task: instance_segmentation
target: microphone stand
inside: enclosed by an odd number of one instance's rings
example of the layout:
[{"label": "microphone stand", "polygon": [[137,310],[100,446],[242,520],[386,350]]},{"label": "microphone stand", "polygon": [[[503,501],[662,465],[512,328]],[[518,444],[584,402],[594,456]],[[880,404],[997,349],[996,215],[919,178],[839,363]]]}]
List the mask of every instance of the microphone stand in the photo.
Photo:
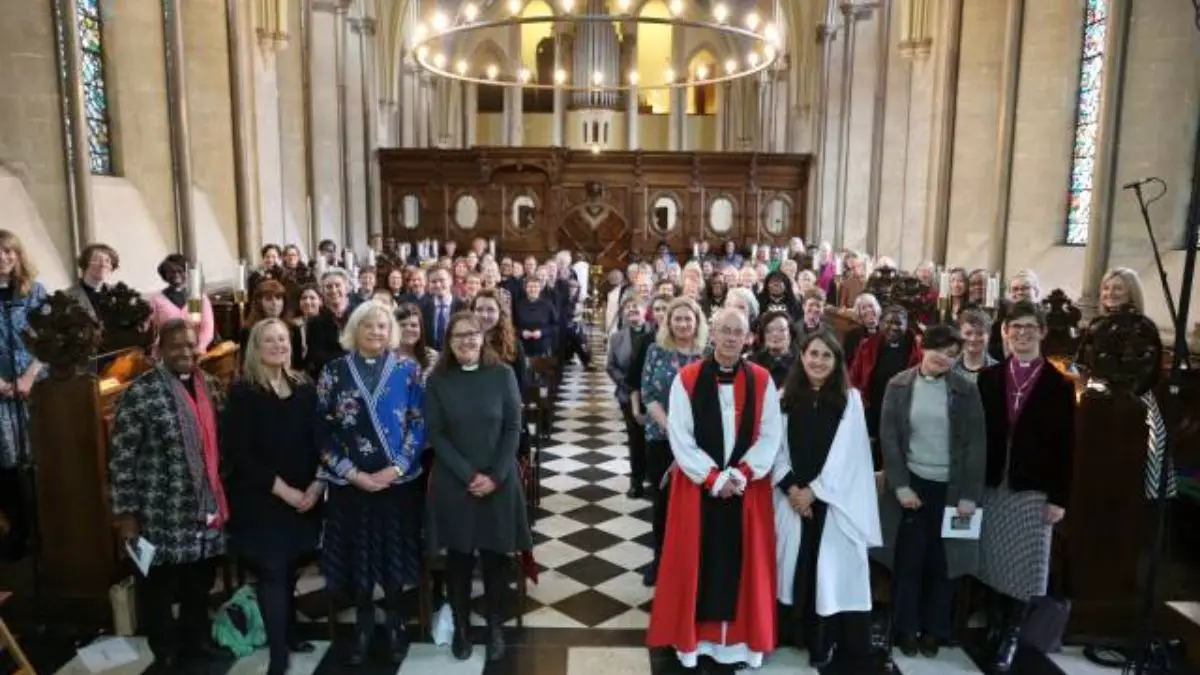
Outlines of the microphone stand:
[{"label": "microphone stand", "polygon": [[1142,191],[1143,185],[1149,182],[1163,183],[1156,177],[1126,186],[1134,190],[1152,247],[1164,294],[1175,332],[1171,366],[1167,380],[1168,396],[1161,407],[1166,429],[1165,449],[1156,483],[1155,522],[1150,558],[1145,577],[1142,604],[1139,614],[1137,640],[1124,666],[1123,673],[1167,675],[1172,669],[1167,648],[1153,637],[1153,626],[1161,572],[1168,507],[1168,474],[1176,440],[1174,436],[1183,416],[1179,398],[1185,373],[1189,368],[1189,352],[1187,342],[1187,328],[1197,260],[1197,248],[1200,244],[1200,137],[1194,151],[1194,166],[1192,188],[1186,226],[1185,255],[1178,306],[1174,300],[1148,213],[1148,205],[1165,194],[1166,188],[1156,197],[1147,202]]}]

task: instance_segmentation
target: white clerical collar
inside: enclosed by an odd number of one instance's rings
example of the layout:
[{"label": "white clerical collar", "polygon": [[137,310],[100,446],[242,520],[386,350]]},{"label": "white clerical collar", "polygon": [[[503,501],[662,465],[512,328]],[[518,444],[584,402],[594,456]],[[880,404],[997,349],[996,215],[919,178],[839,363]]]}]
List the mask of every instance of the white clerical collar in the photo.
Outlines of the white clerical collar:
[{"label": "white clerical collar", "polygon": [[479,363],[477,362],[470,365],[465,364],[461,366],[461,369],[466,372],[473,372],[479,369]]}]

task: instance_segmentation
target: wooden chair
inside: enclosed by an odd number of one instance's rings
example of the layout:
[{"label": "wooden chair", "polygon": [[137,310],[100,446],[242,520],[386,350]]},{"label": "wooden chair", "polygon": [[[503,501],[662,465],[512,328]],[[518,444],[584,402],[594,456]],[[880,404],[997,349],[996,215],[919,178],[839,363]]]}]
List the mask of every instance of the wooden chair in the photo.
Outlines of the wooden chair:
[{"label": "wooden chair", "polygon": [[[7,651],[11,656],[18,668],[9,675],[36,675],[36,671],[30,663],[17,641],[2,618],[0,618],[0,650]],[[0,607],[11,597],[11,592],[0,591]]]},{"label": "wooden chair", "polygon": [[[433,609],[433,572],[444,572],[446,568],[446,556],[426,556],[422,566],[421,579],[418,591],[418,606],[419,624],[422,635],[428,635],[432,627]],[[517,628],[523,628],[523,616],[528,596],[528,582],[522,562],[522,557],[520,551],[511,557],[513,567],[516,572],[517,609],[515,615]]]}]

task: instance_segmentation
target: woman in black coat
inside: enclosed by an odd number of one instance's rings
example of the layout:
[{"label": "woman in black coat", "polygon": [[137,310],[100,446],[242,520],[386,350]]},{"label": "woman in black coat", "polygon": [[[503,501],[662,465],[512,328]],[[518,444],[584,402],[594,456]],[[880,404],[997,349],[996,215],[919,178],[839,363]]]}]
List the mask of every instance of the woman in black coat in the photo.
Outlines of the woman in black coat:
[{"label": "woman in black coat", "polygon": [[311,652],[314,646],[299,641],[293,632],[295,582],[300,561],[315,550],[320,526],[319,506],[324,494],[324,484],[316,478],[320,456],[311,424],[316,404],[315,386],[290,368],[291,347],[287,323],[271,317],[256,324],[249,335],[243,368],[243,378],[232,386],[223,412],[221,449],[232,470],[227,482],[231,516],[229,528],[232,549],[258,570],[258,599],[267,633],[270,656],[268,675],[285,675],[290,651]]},{"label": "woman in black coat", "polygon": [[525,296],[515,303],[514,312],[514,323],[522,342],[526,354],[532,357],[548,356],[554,353],[559,322],[556,304],[553,293],[544,290],[544,283],[539,274],[527,277],[525,284]]}]

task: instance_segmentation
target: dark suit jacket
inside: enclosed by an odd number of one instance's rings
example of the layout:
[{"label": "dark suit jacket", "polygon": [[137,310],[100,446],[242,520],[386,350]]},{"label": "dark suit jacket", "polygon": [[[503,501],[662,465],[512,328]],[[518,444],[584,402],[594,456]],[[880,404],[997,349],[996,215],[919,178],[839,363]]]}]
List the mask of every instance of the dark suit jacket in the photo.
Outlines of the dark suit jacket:
[{"label": "dark suit jacket", "polygon": [[1065,507],[1068,503],[1075,432],[1075,392],[1073,384],[1050,363],[1045,364],[1010,434],[1007,410],[1007,375],[1009,364],[1007,360],[980,371],[977,382],[984,407],[987,443],[987,465],[986,486],[997,487],[1004,478],[1006,467],[1009,487],[1016,491],[1036,490],[1046,493],[1050,503]]},{"label": "dark suit jacket", "polygon": [[[320,313],[308,320],[305,327],[305,339],[307,347],[305,358],[305,369],[312,378],[318,379],[322,370],[327,363],[345,354],[340,343],[340,336],[342,327],[331,312],[322,308]],[[354,310],[348,309],[348,313]]]},{"label": "dark suit jacket", "polygon": [[[436,303],[433,295],[426,293],[419,302],[423,319],[423,334],[428,345],[439,351],[443,350],[447,345],[436,343],[434,332],[436,317]],[[447,317],[447,328],[449,323],[449,318],[455,313],[466,309],[466,304],[460,299],[454,296],[449,304],[449,313]]]}]

